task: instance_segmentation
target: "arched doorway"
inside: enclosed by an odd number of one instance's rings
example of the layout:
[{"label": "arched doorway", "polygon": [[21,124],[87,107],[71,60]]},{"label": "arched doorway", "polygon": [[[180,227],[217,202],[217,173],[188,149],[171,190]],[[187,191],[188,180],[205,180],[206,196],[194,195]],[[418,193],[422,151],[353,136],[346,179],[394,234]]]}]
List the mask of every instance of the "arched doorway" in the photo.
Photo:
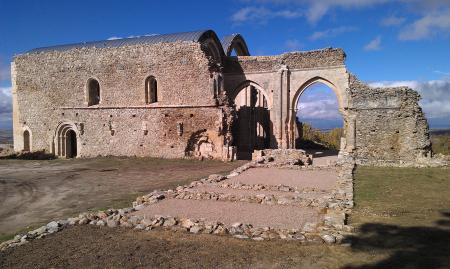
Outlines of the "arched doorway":
[{"label": "arched doorway", "polygon": [[60,157],[71,158],[75,158],[80,155],[80,147],[81,143],[80,143],[76,125],[73,123],[69,123],[61,123],[56,130],[55,134],[54,143],[54,154]]},{"label": "arched doorway", "polygon": [[345,147],[345,135],[346,129],[345,118],[341,97],[338,93],[334,84],[327,80],[322,78],[314,78],[300,87],[293,100],[291,121],[290,125],[291,131],[290,147],[294,148],[306,150],[317,157],[323,156],[336,155]]},{"label": "arched doorway", "polygon": [[75,131],[71,129],[69,129],[66,133],[66,140],[65,138],[66,144],[66,157],[69,158],[75,158],[77,155],[77,140]]},{"label": "arched doorway", "polygon": [[237,150],[237,159],[251,159],[254,150],[260,150],[270,148],[271,138],[271,131],[270,112],[268,104],[268,100],[262,89],[256,84],[252,82],[245,82],[236,89],[231,97],[236,109],[236,117],[232,127],[233,139],[233,146],[236,146]]},{"label": "arched doorway", "polygon": [[30,136],[30,132],[27,130],[26,129],[23,133],[23,151],[28,152],[30,152],[30,147],[31,149],[30,143],[31,145]]}]

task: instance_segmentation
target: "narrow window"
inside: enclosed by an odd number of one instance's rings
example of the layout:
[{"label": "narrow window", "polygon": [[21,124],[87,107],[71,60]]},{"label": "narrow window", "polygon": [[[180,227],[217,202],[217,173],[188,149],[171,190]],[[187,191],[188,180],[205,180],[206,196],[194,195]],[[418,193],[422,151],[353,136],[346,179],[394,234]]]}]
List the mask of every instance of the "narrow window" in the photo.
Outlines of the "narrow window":
[{"label": "narrow window", "polygon": [[100,100],[100,86],[98,81],[94,79],[90,79],[88,82],[87,87],[87,96],[88,106],[97,105],[99,104]]},{"label": "narrow window", "polygon": [[147,78],[145,82],[145,102],[148,104],[158,102],[157,91],[157,83],[156,79],[152,76],[151,76]]},{"label": "narrow window", "polygon": [[23,134],[24,144],[23,151],[28,152],[30,151],[30,134],[28,130],[25,130]]}]

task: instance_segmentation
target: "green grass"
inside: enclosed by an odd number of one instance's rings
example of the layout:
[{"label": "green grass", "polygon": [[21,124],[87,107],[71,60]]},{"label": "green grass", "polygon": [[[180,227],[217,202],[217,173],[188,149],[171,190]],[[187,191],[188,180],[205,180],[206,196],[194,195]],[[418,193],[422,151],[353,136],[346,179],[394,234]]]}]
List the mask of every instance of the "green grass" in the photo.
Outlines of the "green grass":
[{"label": "green grass", "polygon": [[379,256],[385,255],[385,257],[372,264],[359,267],[345,267],[349,268],[450,268],[450,168],[386,168],[360,167],[356,170],[355,179],[355,200],[356,206],[349,220],[351,224],[358,228],[358,233],[346,239],[352,243],[351,249],[354,253]]},{"label": "green grass", "polygon": [[436,153],[440,153],[446,155],[450,155],[450,135],[448,134],[436,135],[432,134],[431,136],[432,148],[433,152]]},{"label": "green grass", "polygon": [[442,216],[442,212],[450,211],[450,169],[434,168],[386,168],[360,167],[356,170],[355,177],[355,198],[356,208],[352,214],[351,221],[356,224],[371,222],[380,222],[388,224],[403,225],[420,225],[433,226]]}]

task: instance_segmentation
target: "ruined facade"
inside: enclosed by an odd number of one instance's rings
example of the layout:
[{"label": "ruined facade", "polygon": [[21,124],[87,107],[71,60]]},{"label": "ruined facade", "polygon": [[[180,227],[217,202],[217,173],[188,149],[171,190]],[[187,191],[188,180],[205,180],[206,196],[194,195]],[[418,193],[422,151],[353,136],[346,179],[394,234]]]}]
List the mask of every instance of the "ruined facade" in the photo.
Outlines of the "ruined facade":
[{"label": "ruined facade", "polygon": [[113,155],[124,156],[148,156],[172,158],[189,157],[201,157],[228,160],[235,158],[248,158],[255,149],[295,149],[297,102],[304,90],[314,83],[325,83],[336,93],[344,124],[344,135],[341,145],[341,154],[350,154],[362,163],[390,162],[410,162],[431,155],[427,121],[418,105],[419,95],[409,88],[372,89],[357,80],[345,67],[345,53],[338,48],[304,52],[295,52],[272,56],[250,56],[246,43],[240,35],[226,36],[221,42],[212,30],[204,31],[141,37],[41,48],[16,56],[12,65],[14,137],[15,151],[31,151],[44,150],[62,157],[89,157]]}]

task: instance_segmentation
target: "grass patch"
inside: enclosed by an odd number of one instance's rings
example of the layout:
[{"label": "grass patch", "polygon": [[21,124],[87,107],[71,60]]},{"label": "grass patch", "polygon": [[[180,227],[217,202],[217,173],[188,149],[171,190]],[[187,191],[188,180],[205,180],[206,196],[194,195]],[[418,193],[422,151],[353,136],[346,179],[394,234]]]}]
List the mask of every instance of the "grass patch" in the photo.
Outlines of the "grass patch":
[{"label": "grass patch", "polygon": [[357,224],[372,222],[378,222],[403,226],[414,225],[420,225],[433,226],[442,217],[442,213],[450,210],[450,170],[443,168],[388,168],[360,167],[356,170],[355,177],[355,199],[356,207],[350,219],[352,223]]},{"label": "grass patch", "polygon": [[355,253],[386,255],[386,257],[372,264],[361,266],[352,266],[344,268],[450,268],[450,206],[450,170],[446,168],[386,168],[360,167],[356,170],[355,179],[355,200],[356,206],[350,218],[350,223],[358,228],[358,232],[346,239],[351,243],[351,251]]},{"label": "grass patch", "polygon": [[431,135],[432,149],[434,153],[440,153],[446,155],[450,155],[450,134],[434,134],[432,133]]}]

